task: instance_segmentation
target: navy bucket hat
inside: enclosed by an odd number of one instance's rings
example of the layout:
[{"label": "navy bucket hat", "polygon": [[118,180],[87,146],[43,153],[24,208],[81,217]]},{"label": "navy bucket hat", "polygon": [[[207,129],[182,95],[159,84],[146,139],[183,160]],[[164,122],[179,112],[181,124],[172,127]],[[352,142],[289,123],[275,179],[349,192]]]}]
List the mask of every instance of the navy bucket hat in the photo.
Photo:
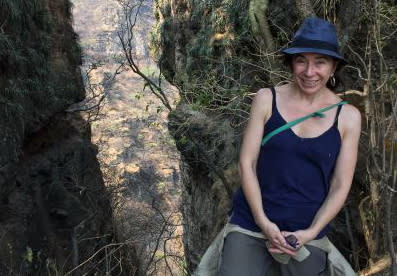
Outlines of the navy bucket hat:
[{"label": "navy bucket hat", "polygon": [[342,63],[346,64],[347,63],[343,56],[339,53],[339,46],[336,28],[332,23],[316,17],[310,17],[305,19],[298,31],[294,35],[292,43],[287,47],[281,49],[281,52],[291,55],[301,53],[316,53],[330,56],[340,60]]}]

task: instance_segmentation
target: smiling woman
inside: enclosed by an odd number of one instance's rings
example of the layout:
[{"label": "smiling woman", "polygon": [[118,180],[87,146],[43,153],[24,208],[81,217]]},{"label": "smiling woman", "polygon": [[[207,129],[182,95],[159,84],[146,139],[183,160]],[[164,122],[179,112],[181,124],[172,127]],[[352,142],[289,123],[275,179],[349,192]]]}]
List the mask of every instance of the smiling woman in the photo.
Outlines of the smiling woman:
[{"label": "smiling woman", "polygon": [[[268,89],[259,89],[252,104],[249,121],[243,137],[239,164],[242,187],[235,193],[231,215],[228,226],[234,228],[233,233],[226,236],[219,275],[268,275],[268,271],[274,262],[281,275],[324,275],[326,270],[328,241],[326,237],[329,222],[334,218],[341,208],[349,192],[355,167],[360,129],[360,113],[356,108],[346,103],[328,88],[335,85],[334,74],[338,67],[343,66],[346,62],[339,52],[336,30],[334,24],[318,18],[312,17],[306,19],[295,35],[290,47],[282,50],[292,71],[292,83]],[[265,135],[302,117],[306,119],[290,127],[289,131],[279,132],[261,146],[261,141]],[[286,238],[295,240],[292,245]]]},{"label": "smiling woman", "polygon": [[315,93],[323,87],[325,87],[328,80],[332,79],[336,69],[338,62],[331,57],[314,53],[302,53],[300,54],[294,54],[292,61],[292,67],[294,80],[300,90],[304,91],[307,93]]}]

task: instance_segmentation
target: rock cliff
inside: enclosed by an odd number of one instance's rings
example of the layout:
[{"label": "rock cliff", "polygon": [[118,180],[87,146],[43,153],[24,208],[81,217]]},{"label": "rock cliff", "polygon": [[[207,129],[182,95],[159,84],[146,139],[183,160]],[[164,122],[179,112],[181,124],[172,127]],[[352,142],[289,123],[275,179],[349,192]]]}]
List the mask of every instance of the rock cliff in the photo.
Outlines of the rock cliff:
[{"label": "rock cliff", "polygon": [[[109,233],[111,213],[110,206],[104,187],[96,156],[96,148],[91,144],[89,124],[77,114],[67,114],[63,111],[71,104],[82,100],[85,95],[80,71],[81,55],[76,36],[71,25],[71,5],[69,1],[58,0],[54,1],[45,0],[25,1],[6,0],[1,2],[0,12],[0,138],[0,275],[37,275],[65,273],[100,249],[110,237],[105,235]],[[97,264],[88,262],[90,265],[81,270],[94,268]]]}]

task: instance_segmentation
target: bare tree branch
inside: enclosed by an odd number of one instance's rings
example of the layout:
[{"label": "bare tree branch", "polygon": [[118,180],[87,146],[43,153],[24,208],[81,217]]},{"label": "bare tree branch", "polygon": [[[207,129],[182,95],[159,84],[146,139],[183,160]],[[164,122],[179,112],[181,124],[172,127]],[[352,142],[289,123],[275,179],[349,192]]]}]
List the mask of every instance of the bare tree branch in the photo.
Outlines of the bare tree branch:
[{"label": "bare tree branch", "polygon": [[119,0],[118,2],[121,4],[124,18],[124,22],[122,22],[121,29],[118,33],[118,37],[122,47],[126,60],[127,65],[133,72],[137,74],[143,79],[145,83],[145,87],[148,87],[152,93],[156,96],[169,111],[173,111],[171,105],[164,91],[161,87],[161,81],[157,84],[142,72],[136,62],[135,54],[133,44],[134,32],[134,28],[136,25],[138,15],[143,4],[144,0],[129,1],[123,1]]}]

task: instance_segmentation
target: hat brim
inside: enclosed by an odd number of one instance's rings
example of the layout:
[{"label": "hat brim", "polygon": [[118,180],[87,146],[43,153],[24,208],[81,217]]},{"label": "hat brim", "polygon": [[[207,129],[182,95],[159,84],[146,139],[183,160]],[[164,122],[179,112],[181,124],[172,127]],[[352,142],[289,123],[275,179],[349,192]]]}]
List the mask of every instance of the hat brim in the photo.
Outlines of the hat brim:
[{"label": "hat brim", "polygon": [[344,57],[332,51],[324,49],[310,48],[293,47],[289,48],[285,48],[280,50],[282,53],[291,55],[295,54],[304,53],[314,53],[321,54],[325,55],[330,56],[339,60],[344,64],[347,64],[347,62],[344,58]]}]

